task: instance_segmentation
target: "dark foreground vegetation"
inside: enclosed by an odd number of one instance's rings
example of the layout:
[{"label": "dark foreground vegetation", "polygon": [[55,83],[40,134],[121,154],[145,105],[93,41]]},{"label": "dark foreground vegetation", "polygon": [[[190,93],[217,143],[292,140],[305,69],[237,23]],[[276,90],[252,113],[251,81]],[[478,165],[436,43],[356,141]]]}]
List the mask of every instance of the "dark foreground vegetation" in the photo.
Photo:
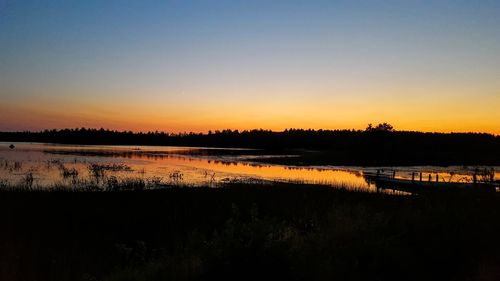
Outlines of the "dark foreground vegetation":
[{"label": "dark foreground vegetation", "polygon": [[101,129],[78,129],[48,130],[40,132],[0,132],[0,141],[17,142],[38,142],[72,144],[142,145],[164,145],[210,147],[224,147],[255,148],[268,150],[278,154],[299,154],[298,158],[288,158],[278,157],[264,161],[286,164],[302,164],[361,165],[365,166],[394,165],[500,165],[500,137],[489,134],[469,133],[429,133],[402,131],[395,131],[391,125],[384,123],[374,127],[369,125],[366,130],[311,130],[293,129],[277,132],[263,130],[239,131],[226,130],[205,134],[190,133],[178,134],[171,134],[160,132],[138,133],[113,131]]},{"label": "dark foreground vegetation", "polygon": [[359,280],[500,280],[500,197],[495,195],[440,193],[421,196],[394,196],[337,190],[326,187],[279,184],[273,186],[234,184],[226,188],[175,188],[160,190],[119,192],[6,191],[0,192],[0,244],[0,280],[114,280]]}]

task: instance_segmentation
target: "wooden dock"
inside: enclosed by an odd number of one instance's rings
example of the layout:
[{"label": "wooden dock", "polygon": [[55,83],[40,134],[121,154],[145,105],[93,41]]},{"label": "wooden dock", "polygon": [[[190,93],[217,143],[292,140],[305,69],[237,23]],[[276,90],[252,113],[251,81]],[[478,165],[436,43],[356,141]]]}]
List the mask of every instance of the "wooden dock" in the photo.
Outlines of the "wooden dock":
[{"label": "wooden dock", "polygon": [[406,179],[396,178],[396,174],[395,171],[388,174],[381,174],[380,172],[374,173],[365,173],[364,176],[369,183],[374,183],[378,190],[379,188],[384,189],[389,189],[409,192],[414,193],[440,191],[466,190],[486,192],[494,192],[500,187],[500,183],[492,179],[491,181],[483,182],[479,182],[474,176],[474,182],[453,182],[439,181],[437,174],[434,178],[429,174],[427,178],[423,180],[422,173],[412,173],[412,179]]}]

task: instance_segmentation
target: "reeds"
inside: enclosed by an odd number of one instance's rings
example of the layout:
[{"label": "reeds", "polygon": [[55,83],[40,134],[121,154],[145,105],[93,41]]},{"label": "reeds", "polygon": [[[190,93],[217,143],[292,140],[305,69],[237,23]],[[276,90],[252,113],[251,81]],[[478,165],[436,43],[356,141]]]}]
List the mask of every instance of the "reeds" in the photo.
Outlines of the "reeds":
[{"label": "reeds", "polygon": [[7,170],[12,173],[13,172],[17,172],[21,171],[23,166],[22,163],[23,162],[16,161],[12,161],[4,160],[0,165],[0,167],[4,169],[5,170]]},{"label": "reeds", "polygon": [[88,167],[89,174],[95,179],[98,184],[105,178],[105,173],[108,172],[129,172],[133,171],[131,167],[124,164],[89,164]]},{"label": "reeds", "polygon": [[132,171],[131,167],[128,166],[124,164],[90,164],[88,167],[89,173],[97,177],[102,177],[106,171],[117,172],[125,171],[126,172]]},{"label": "reeds", "polygon": [[111,176],[107,178],[106,187],[105,191],[137,191],[144,190],[146,187],[146,183],[143,179],[139,178],[128,178],[120,179],[115,176]]},{"label": "reeds", "polygon": [[30,189],[32,189],[34,181],[34,177],[32,172],[28,172],[23,176],[22,183],[22,187],[23,187],[29,190]]},{"label": "reeds", "polygon": [[63,164],[62,163],[59,165],[59,169],[62,177],[65,178],[74,178],[78,177],[79,173],[79,171],[75,168],[68,168]]},{"label": "reeds", "polygon": [[[0,195],[0,213],[3,217],[3,227],[0,236],[5,243],[0,259],[8,262],[18,279],[8,278],[9,271],[0,271],[0,280],[31,280],[31,274],[44,277],[45,267],[31,267],[32,263],[51,265],[51,270],[58,273],[40,279],[54,281],[73,280],[197,280],[196,276],[203,276],[207,280],[227,280],[245,273],[243,280],[269,279],[282,280],[368,280],[375,275],[377,280],[400,280],[401,276],[415,275],[411,280],[426,280],[426,276],[436,276],[440,280],[474,280],[468,278],[484,260],[487,252],[487,262],[500,260],[500,247],[497,242],[500,223],[496,219],[500,211],[499,197],[438,196],[401,197],[351,191],[316,185],[261,181],[246,184],[244,178],[219,182],[219,188],[178,188],[170,185],[170,178],[129,178],[106,176],[105,184],[113,185],[100,190],[90,179],[81,181],[78,189],[69,189],[66,182],[55,183],[49,193],[35,184],[31,190],[22,192],[2,191]],[[151,185],[169,185],[164,188],[152,190],[147,188]],[[31,263],[19,261],[18,256],[30,258]],[[453,279],[450,272],[463,277]]]},{"label": "reeds", "polygon": [[175,183],[177,183],[181,182],[184,178],[184,176],[182,172],[180,171],[174,171],[169,174],[169,176],[170,180]]}]

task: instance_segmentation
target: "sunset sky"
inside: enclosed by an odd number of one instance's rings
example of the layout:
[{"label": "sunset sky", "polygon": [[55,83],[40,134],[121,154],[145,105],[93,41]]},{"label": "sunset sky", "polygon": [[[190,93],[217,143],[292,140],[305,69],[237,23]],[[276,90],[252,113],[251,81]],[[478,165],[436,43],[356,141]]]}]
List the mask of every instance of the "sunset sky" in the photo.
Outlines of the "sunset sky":
[{"label": "sunset sky", "polygon": [[139,131],[157,130],[170,132],[260,128],[278,130],[287,128],[362,129],[369,123],[388,122],[401,130],[444,131],[473,131],[500,134],[500,1],[443,0],[347,1],[280,0],[216,1],[125,1],[64,1],[0,0],[0,130],[9,131],[72,127],[89,127]]}]

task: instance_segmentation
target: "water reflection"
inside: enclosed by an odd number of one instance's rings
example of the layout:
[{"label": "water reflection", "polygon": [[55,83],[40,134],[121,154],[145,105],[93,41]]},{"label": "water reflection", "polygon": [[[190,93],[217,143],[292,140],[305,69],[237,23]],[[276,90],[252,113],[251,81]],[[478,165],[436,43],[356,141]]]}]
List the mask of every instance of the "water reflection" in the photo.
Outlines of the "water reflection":
[{"label": "water reflection", "polygon": [[[376,191],[375,185],[366,179],[363,175],[385,167],[373,168],[317,166],[308,166],[304,167],[263,164],[251,161],[268,157],[264,151],[245,149],[222,149],[177,147],[119,146],[86,146],[39,144],[15,143],[15,149],[10,149],[6,143],[0,143],[0,185],[29,184],[39,187],[48,187],[56,185],[73,185],[89,183],[104,185],[112,185],[122,181],[137,179],[158,184],[181,184],[193,186],[207,185],[212,186],[217,183],[237,181],[251,181],[256,180],[310,183],[342,186],[349,189],[361,189],[371,191]],[[397,178],[410,178],[413,172],[422,172],[424,176],[434,174],[446,181],[469,177],[463,167],[406,167],[402,168],[386,167],[398,171]]]}]

